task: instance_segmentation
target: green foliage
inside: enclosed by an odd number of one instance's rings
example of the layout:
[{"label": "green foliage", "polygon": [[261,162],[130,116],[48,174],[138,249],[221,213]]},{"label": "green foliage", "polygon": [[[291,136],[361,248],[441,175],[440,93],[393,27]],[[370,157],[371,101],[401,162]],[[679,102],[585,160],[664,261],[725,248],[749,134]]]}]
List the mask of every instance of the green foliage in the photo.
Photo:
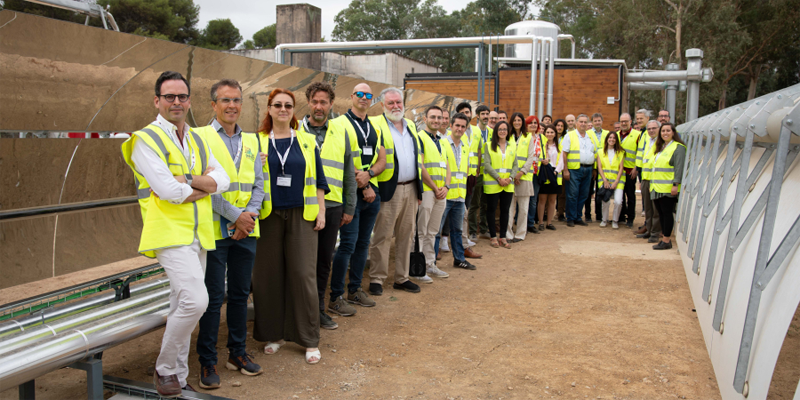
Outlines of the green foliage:
[{"label": "green foliage", "polygon": [[209,21],[201,36],[199,46],[216,50],[227,50],[235,48],[237,44],[243,40],[238,30],[229,19],[218,19]]},{"label": "green foliage", "polygon": [[276,35],[276,24],[272,24],[260,30],[253,35],[253,40],[255,47],[260,49],[264,48],[268,49],[275,48],[277,44]]},{"label": "green foliage", "polygon": [[242,49],[251,50],[256,49],[256,47],[253,40],[246,40],[246,41],[242,43],[242,45],[238,48]]},{"label": "green foliage", "polygon": [[17,11],[40,16],[79,23],[84,23],[86,17],[74,12],[53,7],[35,4],[24,0],[4,0],[0,9],[4,9],[12,11]]}]

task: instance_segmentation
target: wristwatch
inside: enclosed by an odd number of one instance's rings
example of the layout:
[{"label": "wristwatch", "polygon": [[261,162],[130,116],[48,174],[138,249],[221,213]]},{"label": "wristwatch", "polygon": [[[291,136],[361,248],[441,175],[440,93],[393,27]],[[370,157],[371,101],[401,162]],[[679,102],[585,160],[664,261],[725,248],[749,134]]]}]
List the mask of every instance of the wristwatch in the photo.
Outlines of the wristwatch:
[{"label": "wristwatch", "polygon": [[368,173],[371,176],[369,177],[374,177],[375,175],[374,171],[370,169],[369,168]]},{"label": "wristwatch", "polygon": [[190,187],[192,184],[193,179],[192,174],[188,173],[186,174],[185,175],[186,182]]}]

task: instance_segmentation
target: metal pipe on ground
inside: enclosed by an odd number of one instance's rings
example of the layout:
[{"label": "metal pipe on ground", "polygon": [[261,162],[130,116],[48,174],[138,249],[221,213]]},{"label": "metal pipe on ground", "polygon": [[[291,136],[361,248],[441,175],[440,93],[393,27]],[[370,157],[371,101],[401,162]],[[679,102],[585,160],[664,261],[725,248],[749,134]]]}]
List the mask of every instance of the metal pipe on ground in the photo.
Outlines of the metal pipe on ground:
[{"label": "metal pipe on ground", "polygon": [[[33,327],[37,325],[50,323],[59,319],[79,313],[114,302],[116,298],[116,293],[110,291],[107,293],[100,294],[84,300],[80,300],[62,306],[45,309],[34,314],[0,323],[0,339],[4,340],[0,344],[0,349],[5,342],[5,338],[19,333],[28,331]],[[129,286],[130,290],[131,296],[137,295],[161,288],[169,286],[169,279],[164,278]]]}]

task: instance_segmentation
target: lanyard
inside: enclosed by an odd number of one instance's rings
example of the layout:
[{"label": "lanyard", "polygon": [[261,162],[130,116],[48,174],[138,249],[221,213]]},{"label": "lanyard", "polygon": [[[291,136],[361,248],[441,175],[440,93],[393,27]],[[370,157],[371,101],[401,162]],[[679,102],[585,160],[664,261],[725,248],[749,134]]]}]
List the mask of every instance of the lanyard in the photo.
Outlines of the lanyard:
[{"label": "lanyard", "polygon": [[367,129],[366,134],[360,124],[353,119],[351,117],[351,120],[356,127],[361,133],[362,137],[364,138],[365,146],[368,146],[368,138],[371,131],[371,125],[368,121],[367,124]]},{"label": "lanyard", "polygon": [[294,141],[295,132],[292,128],[291,133],[291,137],[290,144],[286,151],[281,155],[277,148],[274,135],[274,132],[270,132],[270,137],[273,147],[274,147],[282,167],[282,175],[285,175],[285,171],[284,167]]},{"label": "lanyard", "polygon": [[456,146],[452,139],[453,138],[448,137],[448,141],[450,142],[454,155],[454,159],[456,166],[456,172],[462,173],[461,172],[460,168],[461,160],[464,155],[460,153],[463,148],[464,144],[462,141],[459,146]]},{"label": "lanyard", "polygon": [[[235,152],[235,156],[233,160],[234,167],[235,167],[240,158],[241,155],[243,150],[243,145],[241,135],[239,138],[239,142],[238,149],[233,152]],[[234,145],[233,138],[231,138],[231,144]]]}]

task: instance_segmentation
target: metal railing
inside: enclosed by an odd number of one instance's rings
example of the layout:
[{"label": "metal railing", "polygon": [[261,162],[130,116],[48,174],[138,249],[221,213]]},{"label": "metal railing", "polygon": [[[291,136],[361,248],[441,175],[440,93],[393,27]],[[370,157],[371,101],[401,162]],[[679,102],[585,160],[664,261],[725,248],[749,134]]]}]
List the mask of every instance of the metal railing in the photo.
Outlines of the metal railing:
[{"label": "metal railing", "polygon": [[795,203],[800,195],[800,170],[797,166],[800,149],[800,84],[729,108],[678,126],[688,149],[681,196],[677,208],[675,233],[699,320],[723,399],[766,398],[774,370],[790,324],[800,302],[800,259],[797,248],[800,241],[800,210]]}]

